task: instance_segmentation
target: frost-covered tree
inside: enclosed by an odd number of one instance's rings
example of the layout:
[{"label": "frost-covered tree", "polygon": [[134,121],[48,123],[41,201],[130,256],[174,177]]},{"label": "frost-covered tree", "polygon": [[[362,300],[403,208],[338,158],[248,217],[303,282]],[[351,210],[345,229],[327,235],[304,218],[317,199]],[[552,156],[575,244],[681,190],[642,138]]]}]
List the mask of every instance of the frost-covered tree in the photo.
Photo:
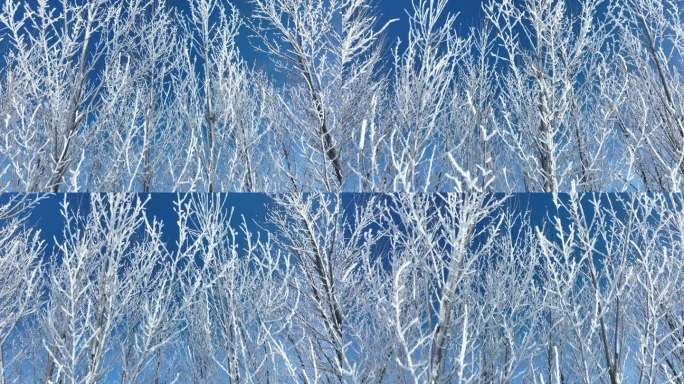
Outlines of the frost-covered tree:
[{"label": "frost-covered tree", "polygon": [[649,191],[681,191],[684,159],[684,112],[682,108],[683,83],[682,72],[684,49],[684,15],[681,2],[664,0],[619,1],[616,18],[620,48],[615,54],[619,59],[621,72],[620,83],[615,85],[616,93],[613,104],[614,118],[624,139],[626,148],[624,157],[630,160],[630,176],[641,181],[641,189]]},{"label": "frost-covered tree", "polygon": [[[88,141],[93,139],[99,127],[91,122],[104,105],[102,95],[106,87],[121,97],[131,96],[122,94],[127,88],[122,77],[113,75],[107,76],[103,68],[114,66],[116,61],[131,59],[121,56],[129,52],[146,30],[139,23],[139,14],[145,10],[144,2],[135,0],[117,3],[113,8],[109,1],[94,1],[81,4],[69,1],[56,2],[41,0],[36,3],[4,2],[0,18],[7,43],[3,74],[4,80],[3,110],[4,114],[3,161],[10,165],[11,173],[7,174],[6,189],[22,191],[58,191],[65,188],[84,190],[83,186],[76,182],[66,183],[78,178],[79,170],[92,154],[86,151]],[[107,84],[108,79],[117,84]]]},{"label": "frost-covered tree", "polygon": [[299,296],[298,315],[293,318],[287,334],[287,349],[292,357],[292,371],[297,373],[291,380],[302,382],[332,381],[337,382],[360,382],[380,380],[387,370],[387,353],[377,353],[387,346],[381,320],[375,315],[374,298],[365,294],[369,289],[364,271],[375,263],[373,256],[379,237],[378,229],[374,228],[381,204],[372,198],[365,202],[360,201],[351,212],[343,208],[342,199],[329,195],[312,194],[307,196],[291,194],[278,197],[270,219],[275,226],[276,243],[292,257]]},{"label": "frost-covered tree", "polygon": [[[173,217],[162,219],[151,217],[146,196],[120,194],[92,195],[77,207],[73,198],[64,198],[61,210],[64,232],[52,240],[52,249],[18,217],[1,222],[3,281],[0,299],[3,381],[80,382],[353,382],[473,383],[500,382],[565,383],[681,382],[684,375],[682,325],[682,267],[683,203],[680,195],[611,195],[574,193],[545,199],[542,211],[527,208],[533,199],[489,193],[370,195],[302,194],[277,195],[268,205],[267,218],[233,217],[229,195],[178,195],[173,204]],[[16,200],[3,207],[5,217],[15,217]]]},{"label": "frost-covered tree", "polygon": [[41,259],[44,245],[39,232],[25,227],[27,209],[31,209],[35,202],[30,198],[21,198],[11,197],[0,205],[0,220],[2,227],[0,231],[0,279],[2,283],[0,289],[0,383],[12,382],[11,377],[7,373],[20,364],[24,357],[19,335],[28,325],[24,322],[36,312],[41,304]]},{"label": "frost-covered tree", "polygon": [[580,191],[616,190],[679,191],[682,178],[682,6],[675,0],[566,0],[482,1],[482,19],[464,28],[449,0],[405,2],[404,30],[388,34],[388,26],[397,21],[384,18],[377,0],[253,0],[237,5],[227,0],[138,0],[112,1],[41,0],[34,2],[5,1],[0,12],[0,127],[0,180],[5,191],[372,191],[447,192],[477,185],[480,191],[569,191],[573,182]]},{"label": "frost-covered tree", "polygon": [[294,183],[293,188],[300,191],[304,187],[334,191],[344,188],[352,174],[347,163],[354,158],[355,145],[351,140],[369,109],[363,99],[376,97],[383,86],[374,78],[380,61],[379,42],[381,34],[387,25],[378,26],[371,2],[366,0],[301,1],[285,0],[254,0],[253,30],[262,43],[260,49],[273,59],[277,71],[281,71],[288,81],[280,90],[272,116],[278,123],[282,148],[271,148],[280,168]]},{"label": "frost-covered tree", "polygon": [[518,3],[510,1],[490,2],[485,8],[488,20],[493,24],[500,42],[495,52],[501,59],[504,66],[500,87],[499,104],[497,111],[497,132],[517,160],[519,176],[515,178],[519,185],[512,188],[519,190],[553,192],[567,189],[571,181],[586,190],[604,189],[608,184],[607,175],[600,173],[606,164],[605,159],[611,136],[610,126],[604,123],[605,114],[594,110],[600,107],[600,91],[604,74],[600,69],[602,65],[611,65],[612,56],[608,54],[611,20],[601,8],[611,6],[605,1],[582,1],[577,12],[570,11],[568,1],[531,0]]}]

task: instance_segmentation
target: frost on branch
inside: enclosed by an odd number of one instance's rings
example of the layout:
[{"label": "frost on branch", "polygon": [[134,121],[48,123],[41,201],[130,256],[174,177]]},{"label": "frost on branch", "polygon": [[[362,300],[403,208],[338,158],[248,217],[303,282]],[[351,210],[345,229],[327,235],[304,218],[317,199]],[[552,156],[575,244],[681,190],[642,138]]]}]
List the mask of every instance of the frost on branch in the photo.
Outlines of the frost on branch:
[{"label": "frost on branch", "polygon": [[563,192],[575,183],[580,191],[680,191],[684,177],[684,129],[682,103],[682,8],[676,0],[586,0],[574,5],[564,0],[482,0],[482,17],[468,27],[448,0],[417,0],[406,3],[402,18],[387,20],[377,0],[251,0],[241,9],[222,0],[190,0],[182,4],[161,0],[34,1],[6,0],[0,10],[0,187],[5,191],[383,191],[530,191]]},{"label": "frost on branch", "polygon": [[95,382],[113,380],[129,383],[164,381],[193,382],[282,382],[475,383],[492,380],[541,383],[584,382],[629,382],[637,373],[647,382],[677,382],[684,372],[682,337],[683,264],[682,259],[683,207],[680,196],[652,195],[559,194],[557,198],[468,193],[376,195],[286,194],[269,199],[265,216],[237,217],[228,195],[180,195],[173,199],[172,214],[157,218],[150,213],[150,197],[118,194],[92,195],[78,204],[78,196],[45,198],[60,201],[62,233],[48,241],[28,225],[34,202],[14,200],[3,203],[0,231],[0,338],[2,378],[6,382]]}]

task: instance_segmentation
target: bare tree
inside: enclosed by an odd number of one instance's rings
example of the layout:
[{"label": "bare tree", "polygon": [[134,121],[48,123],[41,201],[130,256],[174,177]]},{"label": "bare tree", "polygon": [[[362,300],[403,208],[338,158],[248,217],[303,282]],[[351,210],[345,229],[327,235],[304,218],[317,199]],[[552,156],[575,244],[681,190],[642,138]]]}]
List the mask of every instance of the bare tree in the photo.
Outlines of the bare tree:
[{"label": "bare tree", "polygon": [[387,357],[374,355],[376,345],[380,347],[385,340],[374,336],[373,298],[361,299],[365,283],[362,271],[365,266],[371,265],[371,253],[378,238],[378,231],[372,229],[379,205],[373,197],[366,202],[358,201],[353,211],[344,211],[342,199],[337,196],[315,194],[309,196],[295,195],[285,195],[276,199],[278,206],[270,217],[277,230],[275,234],[281,247],[291,254],[296,264],[298,287],[301,297],[298,310],[287,336],[291,352],[301,366],[297,373],[297,380],[311,383],[320,381],[349,382],[364,382],[382,377]]},{"label": "bare tree", "polygon": [[89,120],[99,107],[103,83],[93,81],[99,75],[102,62],[119,59],[131,34],[135,34],[136,20],[142,5],[140,1],[128,1],[111,8],[107,1],[96,1],[80,4],[64,1],[57,3],[40,0],[35,7],[10,1],[4,4],[1,17],[10,45],[7,61],[6,130],[4,157],[13,167],[12,188],[27,191],[59,191],[70,171],[77,173],[85,155],[84,134]]},{"label": "bare tree", "polygon": [[602,79],[597,68],[606,57],[598,52],[603,52],[610,26],[605,16],[600,16],[598,9],[606,4],[602,1],[581,2],[579,13],[573,16],[565,1],[542,1],[530,0],[517,5],[510,1],[489,3],[485,8],[486,16],[494,26],[501,44],[495,54],[500,56],[506,68],[500,87],[500,105],[497,110],[499,135],[518,159],[521,185],[513,187],[517,190],[554,192],[568,188],[570,179],[585,190],[595,189],[596,175],[610,136],[605,125],[593,120],[603,116],[590,113],[596,102],[596,86]]},{"label": "bare tree", "polygon": [[137,33],[123,37],[121,42],[127,49],[114,51],[114,56],[105,61],[102,73],[102,90],[101,103],[93,118],[97,120],[97,129],[88,135],[86,153],[95,154],[83,172],[85,180],[73,180],[71,189],[76,190],[84,189],[99,191],[136,191],[151,192],[169,177],[168,165],[164,148],[180,145],[181,132],[172,124],[171,110],[174,105],[170,81],[178,66],[178,33],[171,9],[159,1],[139,2],[138,9],[128,8]]},{"label": "bare tree", "polygon": [[174,204],[174,237],[166,240],[165,223],[149,216],[145,198],[123,194],[93,195],[79,212],[66,197],[61,209],[65,227],[43,269],[40,262],[44,251],[40,238],[17,220],[3,221],[3,260],[10,274],[3,274],[2,311],[4,381],[85,382],[112,380],[124,383],[182,381],[358,382],[473,383],[522,381],[540,383],[584,382],[682,382],[683,353],[681,298],[682,201],[679,195],[620,195],[580,194],[559,195],[533,219],[525,198],[484,193],[456,194],[338,195],[314,194],[277,195],[264,222],[233,217],[224,195],[179,195]]},{"label": "bare tree", "polygon": [[282,168],[293,174],[300,173],[291,168],[301,161],[308,165],[301,178],[311,178],[326,191],[338,191],[350,175],[345,160],[352,149],[347,145],[366,107],[361,104],[359,97],[364,94],[370,96],[378,92],[374,77],[379,59],[378,43],[382,32],[388,24],[376,29],[376,17],[371,13],[372,3],[366,0],[343,0],[300,2],[288,0],[253,0],[255,11],[252,29],[261,39],[264,51],[274,60],[277,69],[295,78],[295,83],[285,88],[283,94],[278,97],[279,107],[274,112],[274,118],[287,121],[287,141],[282,144],[298,147],[298,153],[293,153],[286,147],[282,150],[274,148],[274,152],[281,155]]},{"label": "bare tree", "polygon": [[[678,191],[682,175],[681,49],[682,45],[681,7],[675,0],[585,1],[575,5],[563,0],[488,1],[482,4],[484,17],[469,29],[461,27],[447,0],[413,0],[406,14],[408,25],[391,50],[384,47],[388,26],[396,20],[382,20],[380,6],[373,0],[251,0],[243,13],[221,0],[192,0],[176,8],[163,0],[102,0],[81,4],[75,0],[40,1],[34,4],[6,1],[0,14],[3,62],[0,90],[3,135],[0,144],[0,176],[4,191],[143,191],[162,190],[185,191],[454,191],[477,185],[480,191],[569,191],[573,181],[581,191],[613,190]],[[251,48],[240,43],[241,37],[253,37]],[[257,59],[245,52],[250,49],[258,52]]]},{"label": "bare tree", "polygon": [[625,144],[632,160],[633,176],[642,184],[641,189],[649,191],[680,191],[684,169],[682,165],[684,157],[681,149],[684,138],[684,129],[682,105],[682,57],[684,50],[681,4],[675,1],[650,0],[619,2],[615,18],[619,28],[620,50],[615,54],[621,59],[622,84],[614,88],[620,91],[613,104],[613,109],[618,126],[625,138]]},{"label": "bare tree", "polygon": [[6,373],[12,365],[20,363],[21,351],[8,354],[11,340],[17,337],[18,327],[23,327],[26,319],[37,311],[41,303],[41,271],[44,243],[40,238],[40,232],[26,228],[26,210],[31,208],[33,202],[22,199],[11,197],[0,205],[0,220],[2,224],[0,231],[0,281],[2,282],[0,290],[0,384],[13,381],[7,378]]}]

